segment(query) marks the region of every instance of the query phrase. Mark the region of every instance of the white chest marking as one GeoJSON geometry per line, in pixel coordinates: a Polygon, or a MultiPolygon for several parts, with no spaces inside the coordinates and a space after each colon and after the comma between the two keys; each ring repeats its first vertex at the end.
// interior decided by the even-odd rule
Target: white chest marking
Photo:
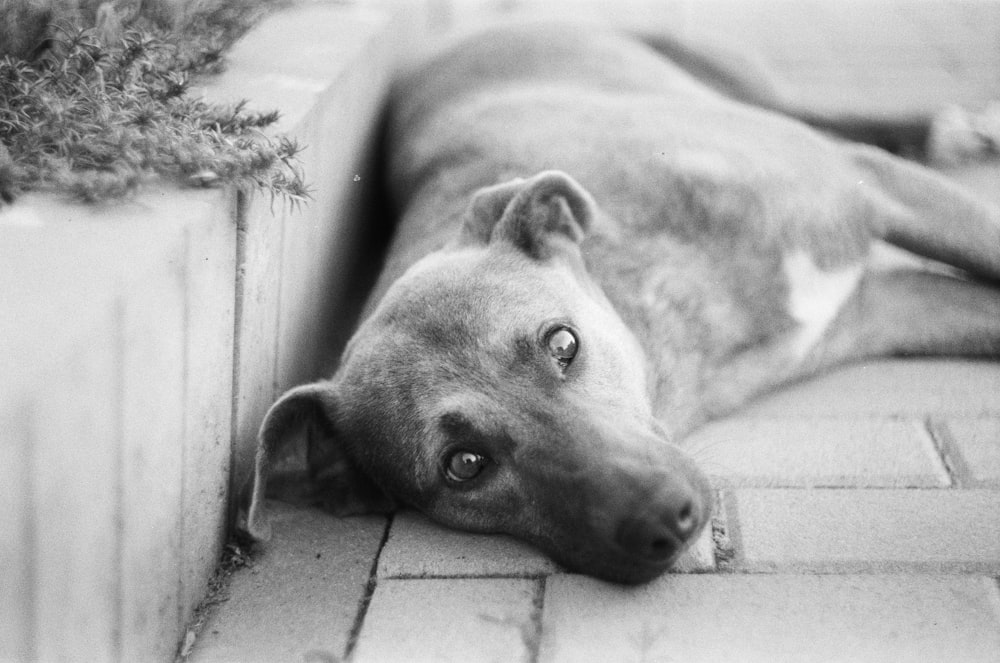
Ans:
{"type": "Polygon", "coordinates": [[[825,271],[819,269],[809,254],[800,250],[783,257],[783,269],[789,289],[788,312],[800,326],[794,338],[792,347],[796,357],[800,359],[804,358],[823,335],[846,301],[855,290],[866,266],[861,261],[835,270],[825,271]]]}

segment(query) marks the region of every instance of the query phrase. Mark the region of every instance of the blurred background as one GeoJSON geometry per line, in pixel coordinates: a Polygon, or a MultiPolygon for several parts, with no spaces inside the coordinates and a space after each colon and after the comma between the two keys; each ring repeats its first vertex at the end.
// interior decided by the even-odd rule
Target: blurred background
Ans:
{"type": "Polygon", "coordinates": [[[948,104],[975,106],[1000,98],[1000,1],[984,0],[681,0],[604,2],[557,0],[436,0],[432,3],[434,20],[452,30],[465,30],[504,16],[547,16],[588,20],[645,31],[668,30],[694,42],[709,42],[739,51],[767,65],[793,96],[816,108],[837,111],[910,114],[935,111],[948,104]]]}

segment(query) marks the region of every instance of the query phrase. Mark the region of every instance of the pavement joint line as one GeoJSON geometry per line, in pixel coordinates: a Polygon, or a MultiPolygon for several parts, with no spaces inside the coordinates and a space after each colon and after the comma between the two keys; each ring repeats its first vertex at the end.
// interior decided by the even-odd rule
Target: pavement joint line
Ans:
{"type": "Polygon", "coordinates": [[[965,563],[961,569],[952,568],[952,562],[924,561],[917,562],[903,559],[860,559],[856,560],[817,563],[809,561],[774,562],[770,561],[756,562],[741,571],[738,575],[750,575],[771,576],[775,575],[886,576],[915,576],[928,575],[962,577],[982,577],[991,578],[1000,576],[1000,568],[995,561],[965,563]]]}
{"type": "Polygon", "coordinates": [[[378,568],[380,557],[387,543],[394,520],[395,514],[390,513],[387,518],[379,545],[371,564],[365,588],[364,594],[358,604],[354,622],[349,633],[342,660],[346,662],[351,660],[362,631],[369,606],[378,584],[378,568]]]}
{"type": "Polygon", "coordinates": [[[972,474],[954,439],[946,421],[931,414],[925,421],[925,426],[950,477],[954,488],[967,488],[973,486],[972,474]]]}
{"type": "Polygon", "coordinates": [[[956,488],[961,487],[956,473],[950,461],[950,456],[943,443],[944,441],[936,435],[932,423],[933,415],[929,414],[921,419],[913,419],[914,423],[919,425],[922,442],[930,447],[929,451],[938,459],[940,465],[936,474],[943,475],[947,482],[946,488],[956,488]]]}
{"type": "Polygon", "coordinates": [[[765,485],[737,485],[727,486],[727,490],[752,490],[783,491],[790,492],[795,491],[799,492],[822,491],[854,491],[858,490],[869,491],[925,491],[929,492],[938,491],[949,491],[958,489],[969,490],[990,490],[990,487],[966,486],[942,486],[908,485],[897,486],[889,485],[866,485],[814,484],[807,485],[795,484],[789,485],[777,483],[769,483],[765,485]]]}
{"type": "Polygon", "coordinates": [[[716,550],[716,567],[717,571],[733,572],[746,566],[738,504],[735,491],[725,490],[719,492],[718,509],[724,516],[727,551],[724,564],[719,556],[718,543],[716,550]]]}
{"type": "Polygon", "coordinates": [[[425,573],[421,574],[409,573],[384,576],[381,579],[388,580],[416,581],[423,580],[460,580],[475,579],[498,580],[542,580],[553,575],[565,575],[570,573],[566,571],[554,571],[556,572],[534,573],[482,573],[460,574],[443,574],[425,573]]]}
{"type": "Polygon", "coordinates": [[[543,618],[547,581],[547,576],[542,576],[536,581],[535,592],[532,602],[532,610],[529,622],[522,631],[522,635],[527,652],[527,663],[538,663],[543,630],[543,618]]]}
{"type": "Polygon", "coordinates": [[[710,520],[709,526],[712,530],[714,571],[730,571],[736,558],[736,551],[729,533],[729,527],[728,514],[724,497],[725,491],[719,489],[716,493],[716,502],[710,520]]]}
{"type": "MultiPolygon", "coordinates": [[[[528,580],[543,581],[554,576],[566,576],[577,575],[574,571],[558,570],[538,573],[479,573],[457,574],[402,574],[382,576],[381,580],[406,581],[437,580],[528,580]]],[[[712,574],[720,570],[724,572],[728,569],[715,568],[711,569],[698,569],[678,571],[670,567],[665,573],[681,576],[689,575],[712,574]]]]}
{"type": "MultiPolygon", "coordinates": [[[[944,568],[946,564],[928,562],[904,567],[894,562],[872,561],[850,563],[835,567],[829,566],[817,567],[801,564],[779,564],[772,566],[739,567],[723,570],[702,570],[686,573],[672,573],[668,570],[668,576],[681,578],[691,576],[821,576],[841,577],[850,576],[909,577],[913,576],[966,577],[983,577],[997,585],[998,620],[1000,620],[1000,576],[995,569],[987,567],[967,568],[959,570],[944,568]]],[[[580,574],[552,574],[545,579],[558,575],[574,576],[580,574]]]]}

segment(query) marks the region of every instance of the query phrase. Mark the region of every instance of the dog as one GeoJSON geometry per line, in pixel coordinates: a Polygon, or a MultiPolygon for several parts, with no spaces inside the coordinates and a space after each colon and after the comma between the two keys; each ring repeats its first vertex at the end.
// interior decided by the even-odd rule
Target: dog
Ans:
{"type": "Polygon", "coordinates": [[[1000,343],[1000,211],[930,170],[874,147],[837,138],[781,111],[781,103],[719,61],[670,40],[648,42],[594,28],[538,25],[498,28],[456,45],[400,79],[390,96],[386,179],[400,222],[363,320],[348,344],[333,378],[291,389],[270,408],[261,426],[256,464],[246,490],[242,527],[256,540],[271,536],[265,510],[268,483],[339,514],[385,512],[405,504],[452,528],[509,534],[536,545],[568,570],[622,583],[643,583],[663,573],[711,520],[714,493],[707,478],[677,444],[687,432],[775,387],[845,362],[886,354],[997,355],[1000,343]],[[877,271],[871,257],[882,244],[891,244],[952,268],[877,271]],[[298,452],[305,461],[303,472],[281,473],[280,458],[298,452]],[[293,432],[302,425],[308,434],[297,452],[293,432]]]}

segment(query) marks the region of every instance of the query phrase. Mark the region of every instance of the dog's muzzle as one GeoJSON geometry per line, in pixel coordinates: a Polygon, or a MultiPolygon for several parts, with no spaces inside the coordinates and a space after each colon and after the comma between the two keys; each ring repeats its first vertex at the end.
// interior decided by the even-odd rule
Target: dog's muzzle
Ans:
{"type": "Polygon", "coordinates": [[[694,490],[685,486],[674,485],[656,491],[636,506],[635,512],[620,520],[615,532],[615,542],[625,554],[645,562],[654,563],[666,562],[682,550],[701,529],[707,519],[710,505],[702,504],[702,497],[694,490]]]}

